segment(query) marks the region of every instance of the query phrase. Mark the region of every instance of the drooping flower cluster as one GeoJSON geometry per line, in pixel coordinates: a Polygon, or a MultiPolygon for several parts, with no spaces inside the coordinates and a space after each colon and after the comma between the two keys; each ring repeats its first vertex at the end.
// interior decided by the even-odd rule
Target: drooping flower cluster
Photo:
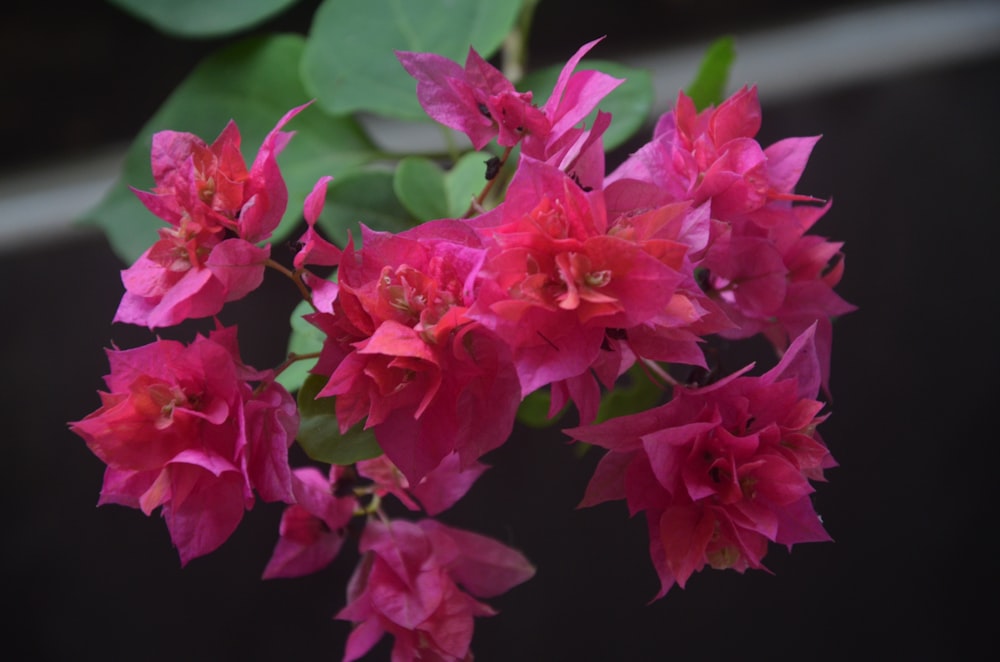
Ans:
{"type": "MultiPolygon", "coordinates": [[[[470,660],[474,618],[496,613],[483,601],[528,580],[535,571],[521,553],[488,538],[425,518],[415,522],[388,517],[382,501],[391,496],[407,510],[437,517],[464,496],[487,467],[480,459],[507,441],[524,398],[547,390],[550,419],[572,402],[579,423],[566,434],[606,450],[581,505],[621,500],[648,520],[650,556],[662,582],[658,598],[702,568],[761,568],[770,541],[785,545],[830,539],[809,501],[813,486],[835,462],[815,429],[826,417],[818,394],[828,391],[833,318],[854,309],[833,291],[844,270],[841,245],[807,233],[831,206],[794,191],[817,138],[790,138],[763,149],[755,140],[762,119],[755,88],[743,88],[725,102],[699,111],[682,92],[674,109],[657,121],[651,141],[606,175],[602,137],[612,118],[599,110],[589,128],[583,122],[622,81],[601,72],[576,70],[597,41],[585,45],[568,61],[543,107],[470,48],[465,67],[435,54],[397,52],[401,65],[416,79],[418,99],[431,118],[466,135],[477,150],[495,141],[500,150],[467,217],[434,219],[395,235],[363,224],[341,249],[316,230],[331,177],[321,177],[303,204],[304,231],[289,274],[314,311],[304,317],[324,338],[315,355],[311,373],[323,381],[315,399],[330,404],[341,436],[359,430],[373,435],[380,453],[325,467],[289,467],[288,450],[298,430],[299,409],[271,371],[256,371],[240,362],[235,327],[200,336],[189,346],[164,339],[134,350],[110,350],[111,372],[100,409],[71,427],[108,466],[101,501],[163,512],[183,562],[211,551],[227,539],[256,497],[287,502],[265,579],[299,577],[323,569],[355,538],[361,558],[337,618],[354,623],[344,660],[364,656],[387,633],[394,637],[393,660],[470,660]],[[765,334],[782,359],[760,377],[746,369],[699,385],[681,383],[669,367],[714,369],[704,349],[711,335],[736,339],[765,334]],[[671,389],[658,407],[595,424],[603,398],[637,365],[671,389]],[[486,194],[509,164],[502,198],[485,209],[486,194]],[[336,278],[317,276],[316,267],[336,267],[336,278]]],[[[149,210],[168,223],[159,240],[122,274],[126,290],[115,319],[154,328],[212,315],[258,286],[271,259],[268,240],[286,210],[287,192],[275,159],[292,135],[281,130],[305,105],[279,120],[248,169],[242,159],[238,129],[231,123],[211,146],[189,134],[162,132],[153,140],[154,191],[136,193],[149,210]]]]}
{"type": "Polygon", "coordinates": [[[744,375],[751,366],[704,388],[677,388],[671,401],[657,408],[597,425],[566,430],[573,438],[609,449],[594,474],[582,504],[588,506],[614,499],[625,499],[632,514],[644,512],[648,522],[651,556],[661,580],[660,598],[675,582],[683,587],[690,575],[707,564],[714,568],[760,568],[769,540],[787,545],[830,539],[810,503],[811,480],[823,480],[823,471],[835,463],[816,431],[823,404],[815,399],[821,381],[813,326],[795,340],[777,366],[758,378],[744,375]]]}

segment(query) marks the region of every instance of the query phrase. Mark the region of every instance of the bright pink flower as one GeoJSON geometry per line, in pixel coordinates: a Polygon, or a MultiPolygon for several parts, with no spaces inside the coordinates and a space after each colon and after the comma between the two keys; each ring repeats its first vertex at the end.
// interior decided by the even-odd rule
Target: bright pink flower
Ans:
{"type": "Polygon", "coordinates": [[[357,250],[349,242],[338,272],[338,293],[330,308],[307,318],[328,335],[314,372],[330,376],[319,397],[336,396],[336,418],[344,431],[365,418],[365,426],[372,429],[383,451],[414,485],[453,451],[458,452],[463,469],[470,467],[479,456],[503,443],[511,431],[521,393],[507,347],[499,337],[466,316],[467,305],[485,253],[472,229],[458,220],[427,223],[398,236],[362,229],[363,249],[357,250]]]}
{"type": "Polygon", "coordinates": [[[602,191],[585,192],[568,176],[553,166],[523,157],[503,204],[472,222],[488,247],[488,257],[481,273],[476,302],[468,314],[497,332],[513,349],[523,395],[548,384],[579,376],[595,364],[608,336],[654,320],[666,310],[682,277],[679,271],[686,247],[668,239],[652,241],[645,245],[609,232],[602,191]]]}
{"type": "Polygon", "coordinates": [[[501,146],[514,146],[527,134],[548,134],[549,122],[542,112],[532,104],[532,92],[518,93],[511,82],[497,69],[484,60],[474,49],[470,47],[464,69],[454,62],[442,56],[431,53],[396,52],[397,57],[408,73],[418,81],[417,96],[423,108],[431,118],[446,126],[465,133],[475,149],[481,149],[496,136],[501,146]]]}
{"type": "MultiPolygon", "coordinates": [[[[654,130],[654,139],[637,151],[608,176],[606,186],[615,189],[615,195],[624,198],[653,199],[660,203],[689,200],[698,205],[710,200],[712,217],[729,222],[752,218],[774,200],[814,200],[807,196],[792,193],[818,137],[786,139],[764,150],[755,139],[761,124],[761,110],[755,87],[744,87],[718,106],[698,112],[692,100],[681,91],[675,108],[660,118],[654,130]]],[[[761,216],[762,222],[767,223],[766,214],[761,216]]]]}
{"type": "Polygon", "coordinates": [[[211,146],[192,134],[172,131],[163,131],[153,135],[151,161],[155,185],[151,192],[135,190],[136,195],[150,211],[176,228],[191,220],[208,232],[217,233],[225,229],[248,242],[256,243],[267,239],[280,222],[287,205],[287,189],[275,159],[292,137],[292,133],[281,131],[282,127],[309,104],[305,104],[287,112],[265,138],[249,171],[240,150],[241,137],[235,122],[231,121],[211,146]]]}
{"type": "Polygon", "coordinates": [[[624,81],[597,71],[573,72],[584,55],[601,40],[597,39],[584,45],[565,65],[549,98],[541,109],[532,104],[533,92],[517,92],[513,84],[497,69],[485,61],[474,49],[470,48],[464,69],[455,62],[431,53],[396,52],[397,57],[408,73],[418,81],[417,90],[418,99],[429,116],[444,125],[465,133],[476,149],[481,149],[496,136],[499,146],[509,147],[524,141],[524,154],[553,164],[568,172],[576,170],[587,185],[601,180],[594,173],[599,164],[603,177],[603,150],[597,140],[610,123],[610,116],[604,113],[589,131],[578,126],[603,98],[624,81]]]}
{"type": "Polygon", "coordinates": [[[777,366],[758,378],[744,375],[749,368],[702,389],[677,388],[673,400],[657,408],[590,427],[579,427],[567,431],[573,438],[609,449],[598,465],[581,505],[588,506],[611,499],[626,499],[631,513],[645,512],[650,533],[650,553],[661,580],[660,598],[675,582],[683,587],[691,574],[706,566],[737,569],[760,568],[770,540],[790,547],[796,543],[830,540],[810,503],[811,480],[823,480],[823,470],[836,465],[815,429],[825,417],[818,414],[823,405],[814,399],[820,386],[821,375],[812,326],[794,341],[777,366]]]}
{"type": "Polygon", "coordinates": [[[263,573],[264,579],[297,577],[313,573],[327,566],[338,554],[345,539],[347,526],[358,507],[357,499],[350,493],[341,497],[338,493],[342,478],[348,470],[332,464],[328,478],[313,467],[298,468],[294,471],[292,484],[296,503],[287,507],[282,516],[279,530],[280,538],[263,573]]]}
{"type": "MultiPolygon", "coordinates": [[[[831,320],[857,309],[833,291],[843,274],[845,264],[840,242],[830,242],[821,237],[805,234],[830,207],[786,206],[780,214],[784,219],[766,230],[755,230],[751,236],[736,236],[727,232],[715,242],[702,264],[707,269],[704,280],[706,294],[716,301],[736,326],[719,331],[721,336],[734,339],[745,338],[762,332],[779,352],[783,352],[791,340],[816,322],[816,345],[823,376],[822,383],[827,392],[832,344],[831,320]]],[[[776,204],[770,211],[770,219],[780,218],[776,204]]]]}
{"type": "Polygon", "coordinates": [[[122,272],[122,281],[126,289],[113,321],[141,325],[153,329],[177,325],[185,320],[206,317],[218,313],[227,302],[242,298],[262,284],[266,262],[270,254],[269,246],[259,247],[237,237],[219,241],[220,235],[204,231],[195,224],[184,222],[180,227],[160,230],[161,239],[139,257],[133,265],[122,272]]]}
{"type": "Polygon", "coordinates": [[[108,350],[111,372],[105,379],[109,391],[101,394],[102,406],[82,420],[71,423],[71,429],[85,440],[89,448],[108,466],[99,503],[116,503],[142,509],[147,515],[160,506],[183,563],[218,548],[236,528],[245,510],[253,506],[255,489],[264,500],[293,501],[287,451],[297,432],[297,410],[293,398],[265,372],[258,372],[241,363],[238,355],[235,326],[197,337],[190,346],[164,339],[132,350],[108,350]],[[250,380],[262,382],[255,390],[250,380]]]}
{"type": "Polygon", "coordinates": [[[473,659],[470,648],[475,617],[495,615],[495,610],[476,599],[494,597],[533,577],[534,569],[522,554],[484,536],[448,527],[432,520],[416,522],[394,521],[387,523],[371,519],[365,528],[359,548],[365,554],[349,585],[347,606],[335,617],[357,623],[348,639],[343,660],[347,662],[363,657],[387,632],[395,638],[392,654],[393,661],[427,660],[445,662],[459,662],[473,659]]]}
{"type": "Polygon", "coordinates": [[[218,313],[226,302],[241,299],[261,284],[271,247],[255,245],[267,239],[278,225],[287,207],[287,190],[275,159],[293,134],[279,130],[305,106],[290,110],[266,137],[251,168],[247,169],[240,151],[240,133],[232,121],[210,147],[193,134],[165,131],[153,135],[152,168],[156,185],[152,192],[134,191],[148,209],[171,225],[159,231],[160,239],[121,275],[126,290],[113,321],[159,328],[218,313]]]}

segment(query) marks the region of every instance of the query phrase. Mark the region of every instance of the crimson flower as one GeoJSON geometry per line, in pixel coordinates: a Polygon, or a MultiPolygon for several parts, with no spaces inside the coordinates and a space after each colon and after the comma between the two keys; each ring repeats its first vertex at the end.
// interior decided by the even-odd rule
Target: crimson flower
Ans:
{"type": "Polygon", "coordinates": [[[595,471],[581,506],[588,506],[614,499],[625,499],[632,514],[645,513],[649,530],[651,558],[661,580],[660,598],[676,583],[683,587],[691,575],[705,566],[736,569],[760,568],[770,540],[785,545],[830,540],[810,502],[811,480],[823,480],[823,470],[836,465],[815,429],[826,417],[819,414],[823,404],[815,399],[822,377],[814,343],[815,327],[811,327],[793,342],[777,366],[758,378],[745,375],[749,367],[705,388],[677,388],[671,402],[656,408],[589,427],[578,427],[565,431],[575,439],[608,449],[595,471]]]}
{"type": "Polygon", "coordinates": [[[422,520],[418,522],[370,520],[362,534],[359,549],[364,555],[349,584],[348,603],[335,617],[356,623],[348,639],[343,660],[349,662],[364,656],[387,632],[394,637],[392,660],[399,661],[465,662],[472,659],[471,646],[475,617],[495,615],[497,611],[475,598],[492,598],[533,577],[534,568],[521,553],[485,536],[446,526],[433,520],[422,520]]]}
{"type": "Polygon", "coordinates": [[[105,379],[109,391],[101,393],[102,407],[70,427],[107,466],[99,504],[115,503],[141,509],[147,515],[160,506],[182,564],[216,549],[235,530],[245,511],[254,506],[254,489],[264,500],[292,502],[293,492],[287,453],[297,431],[298,415],[294,399],[265,372],[256,371],[241,363],[236,346],[236,328],[230,326],[196,338],[189,346],[167,339],[129,350],[107,350],[111,372],[105,379]],[[255,389],[249,381],[259,381],[255,389]]]}

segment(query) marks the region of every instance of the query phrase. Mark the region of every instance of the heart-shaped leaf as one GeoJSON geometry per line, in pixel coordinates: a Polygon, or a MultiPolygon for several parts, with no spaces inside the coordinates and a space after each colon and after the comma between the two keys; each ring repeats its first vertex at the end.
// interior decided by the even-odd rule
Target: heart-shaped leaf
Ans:
{"type": "Polygon", "coordinates": [[[303,76],[307,87],[325,109],[336,114],[366,111],[403,119],[427,119],[415,96],[415,82],[406,72],[395,57],[394,50],[433,52],[463,64],[471,45],[486,59],[494,54],[513,25],[521,6],[521,0],[490,0],[486,2],[443,0],[325,0],[314,15],[303,64],[303,76]]]}
{"type": "Polygon", "coordinates": [[[732,37],[723,37],[713,42],[706,51],[695,77],[685,90],[686,94],[692,98],[697,109],[701,110],[720,103],[725,99],[725,91],[730,69],[735,58],[735,51],[732,37]]]}
{"type": "Polygon", "coordinates": [[[392,232],[400,232],[414,226],[416,222],[396,196],[393,189],[393,172],[386,170],[354,171],[332,181],[328,188],[325,207],[319,219],[318,224],[325,236],[340,245],[346,245],[349,231],[353,237],[356,247],[360,246],[359,224],[363,223],[371,229],[392,232]]]}
{"type": "Polygon", "coordinates": [[[266,20],[283,12],[300,0],[108,0],[114,5],[165,33],[179,37],[200,38],[223,36],[258,25],[266,20]]]}
{"type": "Polygon", "coordinates": [[[443,218],[456,218],[464,216],[473,200],[485,186],[486,163],[492,155],[486,152],[471,152],[462,156],[450,170],[446,171],[432,160],[422,157],[405,157],[399,164],[394,176],[393,185],[396,195],[409,212],[420,222],[443,218]]]}

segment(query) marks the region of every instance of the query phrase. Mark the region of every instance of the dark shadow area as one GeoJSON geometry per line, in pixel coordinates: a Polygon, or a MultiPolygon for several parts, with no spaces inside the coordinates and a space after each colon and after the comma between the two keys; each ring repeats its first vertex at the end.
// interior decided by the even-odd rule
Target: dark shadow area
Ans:
{"type": "MultiPolygon", "coordinates": [[[[997,434],[992,426],[1000,355],[994,325],[996,247],[1000,241],[995,201],[1000,105],[995,86],[1000,60],[990,59],[765,107],[761,144],[789,136],[822,135],[798,191],[835,199],[815,233],[846,243],[847,272],[838,292],[861,309],[836,323],[831,384],[835,400],[821,432],[839,464],[815,495],[816,508],[836,542],[772,549],[765,562],[774,574],[705,571],[655,603],[647,604],[658,588],[641,519],[630,520],[622,503],[575,510],[598,456],[576,457],[558,434],[523,430],[487,459],[493,467],[442,521],[497,537],[523,550],[539,569],[534,580],[491,602],[501,614],[476,622],[476,662],[711,660],[971,659],[973,652],[992,644],[989,592],[996,588],[989,519],[997,434]]],[[[116,506],[96,507],[104,466],[65,425],[95,410],[107,365],[103,347],[133,347],[153,340],[147,330],[110,324],[122,292],[118,262],[101,234],[83,232],[25,252],[3,253],[0,262],[0,353],[6,474],[0,492],[7,507],[2,550],[6,648],[15,660],[191,661],[340,659],[349,624],[331,619],[344,604],[345,583],[357,559],[349,545],[330,568],[308,578],[262,582],[259,578],[275,542],[281,505],[258,503],[224,547],[182,569],[161,519],[116,506]]],[[[280,362],[295,292],[277,274],[268,274],[263,287],[220,317],[239,323],[243,358],[260,368],[280,362]]],[[[132,75],[115,100],[154,110],[157,96],[132,75]]],[[[107,139],[124,138],[140,120],[104,134],[107,139]]],[[[386,642],[370,660],[388,659],[386,642]]]]}

